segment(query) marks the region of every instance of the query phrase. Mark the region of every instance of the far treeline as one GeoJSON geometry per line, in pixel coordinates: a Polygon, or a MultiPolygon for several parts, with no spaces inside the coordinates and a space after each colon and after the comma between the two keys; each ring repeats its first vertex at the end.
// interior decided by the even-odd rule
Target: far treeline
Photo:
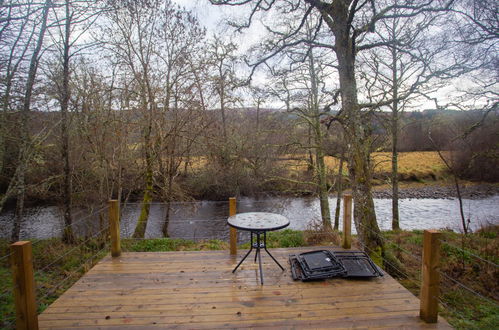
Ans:
{"type": "MultiPolygon", "coordinates": [[[[152,198],[157,201],[189,200],[196,199],[225,200],[229,197],[239,195],[249,196],[261,193],[303,195],[317,194],[314,167],[316,159],[309,144],[310,137],[307,125],[291,112],[272,109],[247,108],[243,109],[229,109],[226,118],[228,143],[218,143],[222,138],[220,110],[199,111],[196,115],[198,122],[188,123],[190,129],[184,128],[173,155],[154,148],[153,183],[152,198]],[[197,131],[201,122],[204,128],[197,131]]],[[[72,160],[72,201],[74,206],[96,205],[119,195],[122,200],[137,201],[143,196],[144,182],[144,166],[142,138],[135,130],[145,119],[130,111],[106,111],[71,112],[71,141],[70,156],[72,160]]],[[[480,111],[432,111],[406,112],[400,120],[404,129],[400,132],[398,148],[400,152],[431,151],[443,150],[461,180],[499,182],[497,147],[499,142],[497,114],[489,115],[486,123],[458,142],[452,140],[457,133],[462,134],[484,114],[480,111]],[[427,136],[431,126],[435,144],[427,136]]],[[[60,139],[56,131],[51,131],[37,148],[27,172],[27,199],[32,204],[61,204],[61,180],[60,139]]],[[[345,190],[350,187],[345,153],[346,143],[338,131],[341,127],[333,126],[328,129],[323,125],[324,135],[323,149],[326,156],[328,191],[336,193],[340,180],[345,190]],[[342,171],[338,172],[342,161],[342,171]]],[[[390,137],[384,126],[388,114],[379,113],[372,117],[373,137],[378,141],[373,146],[371,161],[375,183],[389,182],[391,174],[381,162],[388,160],[379,153],[391,151],[390,137]]],[[[2,194],[7,190],[15,171],[19,149],[15,139],[7,139],[4,151],[1,184],[2,194]]],[[[34,135],[44,134],[42,130],[60,119],[60,112],[30,112],[30,132],[34,135]]],[[[432,173],[399,173],[399,180],[408,181],[443,179],[440,172],[451,172],[441,163],[435,161],[435,156],[429,161],[438,168],[432,173]]],[[[16,125],[18,113],[5,114],[11,137],[20,134],[16,125]]],[[[154,120],[172,122],[171,113],[159,114],[154,120]]],[[[176,119],[188,113],[189,109],[178,109],[176,119]]],[[[418,164],[408,164],[416,169],[418,164]]]]}
{"type": "MultiPolygon", "coordinates": [[[[206,30],[192,12],[166,0],[128,1],[77,0],[11,1],[0,2],[0,97],[1,104],[0,157],[1,209],[12,204],[16,215],[11,239],[17,240],[26,202],[58,203],[64,211],[65,241],[75,240],[70,226],[74,207],[100,204],[110,199],[142,201],[141,213],[134,236],[143,238],[152,200],[168,203],[178,200],[215,199],[266,192],[313,194],[319,195],[323,227],[332,228],[328,195],[350,187],[356,204],[354,218],[361,241],[369,251],[383,254],[371,190],[380,177],[375,175],[376,153],[390,151],[391,169],[384,180],[393,184],[393,228],[398,229],[398,152],[403,151],[436,151],[458,188],[460,178],[497,181],[498,172],[497,1],[342,1],[296,0],[281,2],[210,0],[213,6],[229,5],[243,15],[231,21],[222,34],[206,30]],[[260,24],[260,36],[243,35],[253,24],[260,24]],[[423,111],[428,101],[436,111],[423,111]],[[245,44],[254,38],[259,40],[253,45],[245,44]]],[[[168,236],[168,213],[162,231],[168,236]]]]}

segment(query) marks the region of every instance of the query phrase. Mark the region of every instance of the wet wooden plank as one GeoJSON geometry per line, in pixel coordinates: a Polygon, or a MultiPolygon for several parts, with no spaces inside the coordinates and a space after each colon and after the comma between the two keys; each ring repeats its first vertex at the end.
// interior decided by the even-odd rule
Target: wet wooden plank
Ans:
{"type": "Polygon", "coordinates": [[[259,285],[258,267],[249,258],[234,275],[231,271],[245,251],[240,251],[237,258],[229,256],[229,251],[214,251],[146,253],[125,253],[119,258],[106,257],[39,316],[40,328],[114,329],[119,328],[142,329],[162,327],[185,329],[226,328],[366,328],[418,328],[423,329],[450,328],[444,319],[434,326],[425,324],[419,320],[419,300],[389,276],[368,280],[331,279],[318,282],[296,282],[292,280],[287,261],[289,254],[312,250],[316,248],[272,249],[272,253],[286,269],[283,273],[268,256],[262,253],[265,284],[259,285]]]}

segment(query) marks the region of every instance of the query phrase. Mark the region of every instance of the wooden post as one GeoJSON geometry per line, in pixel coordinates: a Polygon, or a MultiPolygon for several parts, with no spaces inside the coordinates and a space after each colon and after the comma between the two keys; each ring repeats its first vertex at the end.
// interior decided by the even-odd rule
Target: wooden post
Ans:
{"type": "Polygon", "coordinates": [[[352,211],[352,196],[348,194],[345,194],[343,198],[344,202],[344,206],[343,229],[343,240],[342,247],[345,249],[350,249],[351,247],[351,233],[352,211]]]}
{"type": "Polygon", "coordinates": [[[11,245],[12,259],[12,269],[14,284],[14,290],[16,314],[16,329],[38,329],[38,323],[36,301],[34,276],[32,260],[32,246],[30,241],[19,241],[11,245]]]}
{"type": "MultiPolygon", "coordinates": [[[[230,227],[230,254],[232,255],[236,255],[237,253],[237,232],[236,228],[230,227]]],[[[229,216],[237,215],[236,214],[236,199],[235,197],[231,197],[230,199],[229,197],[229,216]]]]}
{"type": "Polygon", "coordinates": [[[121,255],[120,232],[119,208],[119,200],[109,200],[109,220],[111,243],[111,253],[112,257],[118,257],[121,255]]]}
{"type": "Polygon", "coordinates": [[[425,230],[424,233],[422,270],[422,282],[420,298],[420,318],[428,323],[436,323],[438,318],[438,307],[439,285],[439,271],[438,273],[440,258],[440,241],[441,233],[435,230],[425,230]]]}

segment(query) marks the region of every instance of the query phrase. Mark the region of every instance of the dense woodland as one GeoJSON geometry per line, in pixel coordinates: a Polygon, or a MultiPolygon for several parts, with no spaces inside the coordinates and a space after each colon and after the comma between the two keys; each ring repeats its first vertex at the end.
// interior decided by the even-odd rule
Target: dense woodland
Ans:
{"type": "MultiPolygon", "coordinates": [[[[305,181],[313,179],[313,167],[314,157],[309,158],[306,149],[309,137],[307,127],[295,116],[283,110],[247,108],[243,109],[230,109],[226,121],[230,137],[230,165],[223,171],[220,166],[220,151],[213,141],[220,133],[221,122],[219,113],[216,109],[199,114],[199,121],[206,123],[206,128],[200,132],[185,132],[194,135],[192,144],[186,152],[175,157],[176,165],[171,192],[173,200],[207,199],[224,200],[233,195],[278,194],[315,194],[317,187],[305,181]]],[[[140,200],[143,192],[141,138],[140,134],[128,134],[121,159],[115,150],[118,137],[108,133],[110,123],[121,124],[114,131],[121,132],[131,132],[139,119],[133,113],[125,111],[86,115],[77,111],[71,114],[72,145],[73,205],[78,206],[101,203],[121,192],[123,200],[140,200]]],[[[399,152],[426,151],[436,151],[441,145],[447,151],[454,133],[449,127],[462,133],[483,116],[483,112],[446,112],[425,111],[405,113],[402,121],[404,128],[399,134],[399,152]],[[433,135],[438,144],[433,144],[428,137],[429,125],[435,126],[433,135]]],[[[490,115],[489,121],[460,144],[459,148],[453,152],[453,161],[461,179],[498,182],[496,146],[491,140],[497,141],[497,119],[490,115]]],[[[53,131],[40,146],[27,174],[27,201],[33,205],[43,203],[55,204],[60,203],[61,189],[60,174],[62,170],[60,158],[60,144],[57,132],[53,131]]],[[[61,112],[31,112],[30,129],[33,134],[42,134],[42,129],[59,120],[61,112]]],[[[344,142],[339,140],[335,131],[342,128],[333,127],[325,132],[324,149],[326,156],[340,158],[344,142]]],[[[391,143],[382,122],[385,118],[372,119],[378,141],[373,152],[390,151],[391,143]]],[[[6,190],[15,171],[15,158],[13,153],[5,153],[1,189],[6,190]]],[[[162,202],[165,197],[159,159],[155,159],[153,199],[162,202]]],[[[328,168],[328,185],[332,193],[336,192],[338,160],[336,166],[328,168]]],[[[10,124],[18,120],[16,112],[6,116],[10,124]]],[[[344,167],[341,177],[348,188],[348,173],[344,167]]],[[[14,126],[9,129],[17,135],[19,127],[14,126]]],[[[398,174],[401,180],[411,179],[398,174]]],[[[6,205],[12,207],[13,197],[6,205]]]]}
{"type": "MultiPolygon", "coordinates": [[[[265,192],[318,194],[324,226],[331,226],[328,194],[350,187],[356,203],[355,222],[377,231],[372,196],[373,152],[392,151],[392,170],[389,178],[397,197],[397,157],[399,151],[437,150],[457,185],[460,178],[494,181],[498,179],[497,39],[499,26],[496,1],[337,1],[299,0],[276,2],[212,0],[213,5],[234,5],[247,15],[231,21],[222,33],[207,31],[192,13],[167,0],[129,1],[70,0],[20,1],[13,0],[0,2],[0,96],[1,102],[0,161],[1,209],[11,205],[17,212],[12,239],[16,239],[26,202],[59,203],[64,210],[65,224],[71,224],[74,206],[99,204],[111,198],[141,200],[143,209],[134,236],[143,237],[151,201],[214,199],[265,192]],[[257,23],[266,31],[255,45],[242,45],[233,38],[257,23]],[[338,166],[329,169],[324,160],[328,155],[337,158],[338,166]],[[295,162],[306,163],[305,170],[296,170],[295,162]],[[422,106],[431,101],[431,111],[422,106]]],[[[361,239],[377,252],[383,246],[358,226],[361,239]]],[[[398,227],[397,201],[394,197],[394,229],[398,227]]],[[[65,233],[65,240],[72,241],[71,230],[65,233]]]]}

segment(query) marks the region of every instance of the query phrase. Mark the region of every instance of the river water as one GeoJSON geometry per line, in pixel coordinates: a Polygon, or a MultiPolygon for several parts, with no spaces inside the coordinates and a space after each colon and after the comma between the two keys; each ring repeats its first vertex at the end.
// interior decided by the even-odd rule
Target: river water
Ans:
{"type": "MultiPolygon", "coordinates": [[[[177,202],[172,204],[169,231],[170,237],[190,239],[227,239],[228,231],[226,220],[228,213],[228,202],[207,201],[197,202],[177,202]]],[[[457,231],[462,231],[457,199],[402,199],[399,204],[401,228],[406,230],[419,229],[434,229],[447,228],[457,231]]],[[[304,230],[312,227],[320,222],[319,199],[308,197],[293,198],[281,197],[266,197],[262,199],[243,197],[238,199],[237,212],[261,211],[279,213],[289,218],[291,229],[304,230]]],[[[56,206],[32,208],[27,211],[21,229],[21,239],[60,237],[63,229],[62,214],[56,206]]],[[[466,218],[470,220],[470,229],[475,230],[490,224],[499,224],[499,195],[480,199],[464,199],[464,210],[466,218]]],[[[74,229],[80,236],[88,236],[104,229],[107,224],[107,209],[99,213],[90,214],[86,211],[75,212],[74,229]]],[[[140,212],[140,203],[130,203],[122,206],[121,231],[123,237],[131,237],[140,212]]],[[[161,231],[166,209],[164,204],[152,203],[146,234],[147,238],[161,237],[161,231]]],[[[375,205],[378,222],[381,230],[389,230],[391,226],[391,199],[375,199],[375,205]]],[[[0,215],[0,237],[9,238],[12,227],[13,212],[8,211],[0,215]]],[[[331,211],[333,215],[337,198],[330,198],[331,211]]],[[[340,217],[340,231],[342,226],[340,217]]]]}

